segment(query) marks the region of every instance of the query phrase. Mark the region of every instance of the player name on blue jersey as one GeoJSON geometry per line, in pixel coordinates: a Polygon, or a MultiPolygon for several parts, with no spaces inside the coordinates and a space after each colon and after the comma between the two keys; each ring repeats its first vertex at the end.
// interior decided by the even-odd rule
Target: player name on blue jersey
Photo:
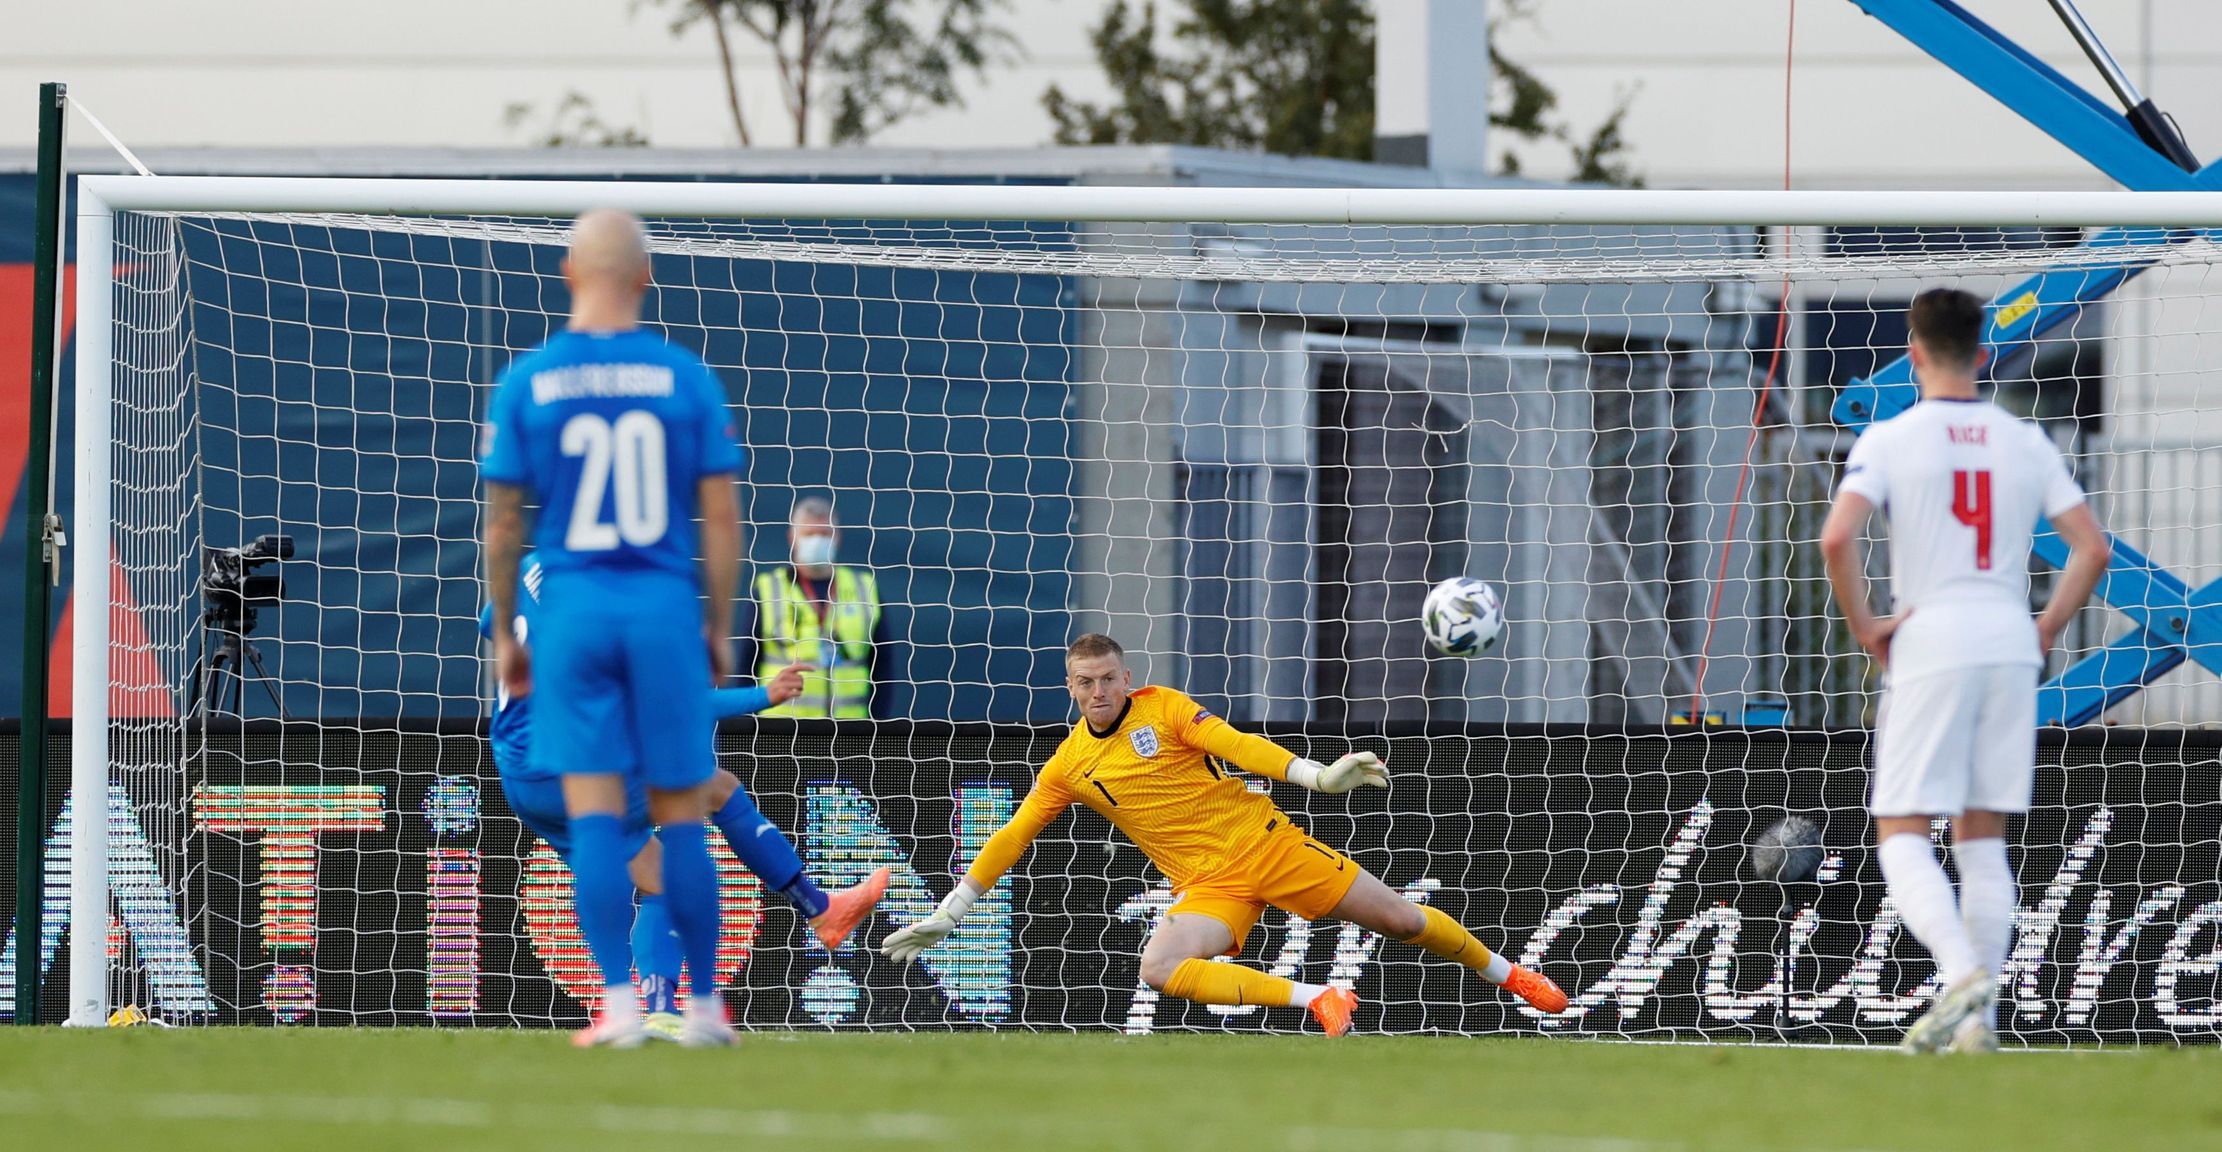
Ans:
{"type": "Polygon", "coordinates": [[[538,557],[550,573],[590,569],[611,575],[651,570],[695,576],[697,485],[706,477],[735,474],[744,465],[722,383],[700,359],[643,328],[617,333],[561,332],[505,370],[490,407],[481,467],[487,481],[525,487],[542,507],[532,534],[538,557]]]}
{"type": "Polygon", "coordinates": [[[670,396],[675,391],[674,374],[666,365],[618,364],[584,364],[548,369],[532,374],[531,385],[534,402],[542,405],[572,399],[670,396]]]}

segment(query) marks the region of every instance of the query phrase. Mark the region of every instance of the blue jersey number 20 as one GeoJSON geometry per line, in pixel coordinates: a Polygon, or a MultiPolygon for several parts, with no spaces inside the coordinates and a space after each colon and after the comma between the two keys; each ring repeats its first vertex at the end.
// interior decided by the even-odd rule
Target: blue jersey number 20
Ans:
{"type": "Polygon", "coordinates": [[[565,538],[565,549],[574,552],[610,551],[624,544],[639,548],[654,545],[665,536],[669,520],[664,428],[661,421],[649,411],[633,410],[620,415],[614,423],[588,412],[572,417],[561,430],[560,447],[566,457],[582,458],[580,477],[565,538]],[[614,491],[615,524],[604,522],[600,517],[605,491],[614,491]]]}

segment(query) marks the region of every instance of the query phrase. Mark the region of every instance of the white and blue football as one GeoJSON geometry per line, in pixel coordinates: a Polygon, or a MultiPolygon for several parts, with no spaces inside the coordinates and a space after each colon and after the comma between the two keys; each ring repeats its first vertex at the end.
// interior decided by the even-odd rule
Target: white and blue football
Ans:
{"type": "Polygon", "coordinates": [[[1431,589],[1423,604],[1421,622],[1429,644],[1445,655],[1472,657],[1486,652],[1498,642],[1505,627],[1501,598],[1494,588],[1482,580],[1460,577],[1443,581],[1431,589]]]}

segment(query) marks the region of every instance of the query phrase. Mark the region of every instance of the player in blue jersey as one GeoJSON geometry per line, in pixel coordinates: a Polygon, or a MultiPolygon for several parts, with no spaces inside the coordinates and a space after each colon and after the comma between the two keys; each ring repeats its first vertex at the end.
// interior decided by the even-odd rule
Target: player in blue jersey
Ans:
{"type": "Polygon", "coordinates": [[[730,636],[739,566],[739,526],[734,479],[743,466],[721,383],[700,359],[640,326],[651,273],[645,230],[631,214],[605,209],[583,214],[574,224],[562,270],[572,298],[568,327],[505,369],[492,399],[480,457],[487,502],[484,550],[495,619],[514,619],[528,501],[539,507],[531,533],[544,579],[530,656],[509,629],[494,628],[494,656],[502,686],[514,699],[532,693],[530,761],[562,779],[580,930],[606,984],[600,1009],[579,1043],[632,1046],[646,1036],[631,973],[632,883],[625,820],[629,787],[643,789],[650,819],[661,828],[661,887],[686,960],[691,992],[682,1043],[721,1046],[736,1039],[714,984],[720,891],[703,832],[714,768],[709,691],[731,670],[730,636]]]}
{"type": "MultiPolygon", "coordinates": [[[[734,775],[719,768],[711,780],[712,821],[737,856],[765,885],[782,894],[808,922],[819,943],[830,951],[840,946],[885,894],[891,870],[881,867],[862,884],[829,894],[813,883],[792,843],[758,808],[734,775]]],[[[625,827],[632,877],[641,891],[633,922],[631,948],[649,1034],[671,1040],[684,1036],[684,1024],[675,1007],[682,960],[660,885],[660,858],[649,835],[645,790],[628,788],[625,827]]],[[[535,767],[530,756],[531,696],[514,697],[500,689],[490,727],[492,751],[504,796],[519,819],[569,862],[571,843],[560,778],[535,767]]],[[[716,719],[758,713],[800,694],[805,666],[795,664],[761,686],[713,690],[711,712],[716,719]]],[[[523,562],[511,633],[529,651],[545,578],[536,557],[523,562]]],[[[494,612],[490,604],[480,615],[480,634],[492,639],[494,612]]]]}

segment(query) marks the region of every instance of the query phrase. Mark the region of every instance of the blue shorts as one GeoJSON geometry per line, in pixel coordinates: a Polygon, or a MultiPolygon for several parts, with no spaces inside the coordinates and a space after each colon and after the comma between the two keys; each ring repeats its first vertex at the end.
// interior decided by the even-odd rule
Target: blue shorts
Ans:
{"type": "MultiPolygon", "coordinates": [[[[549,844],[566,863],[570,862],[571,844],[568,832],[567,811],[560,778],[544,776],[519,777],[504,773],[500,778],[503,794],[511,810],[529,830],[549,844]]],[[[625,858],[629,861],[644,848],[651,832],[645,789],[635,780],[627,780],[627,809],[623,822],[626,844],[625,858]]]]}
{"type": "Polygon", "coordinates": [[[535,776],[620,773],[654,790],[679,791],[701,785],[715,770],[710,668],[694,581],[663,571],[618,572],[548,571],[531,641],[533,668],[530,756],[535,776]]]}

